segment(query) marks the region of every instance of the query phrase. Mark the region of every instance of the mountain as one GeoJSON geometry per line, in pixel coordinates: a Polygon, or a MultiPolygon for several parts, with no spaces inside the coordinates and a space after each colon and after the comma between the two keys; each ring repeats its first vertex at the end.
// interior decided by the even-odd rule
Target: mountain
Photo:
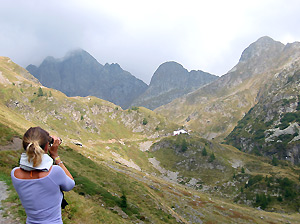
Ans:
{"type": "Polygon", "coordinates": [[[195,131],[201,136],[208,139],[216,138],[221,140],[231,132],[238,122],[257,102],[259,93],[264,89],[265,84],[268,84],[274,75],[285,66],[288,66],[296,57],[298,53],[289,49],[288,45],[286,46],[279,42],[269,37],[262,37],[245,49],[242,54],[238,64],[227,73],[215,81],[187,95],[172,101],[170,104],[159,107],[155,111],[167,117],[181,125],[183,125],[188,129],[195,131]]]}
{"type": "Polygon", "coordinates": [[[160,106],[168,103],[175,99],[193,91],[204,85],[205,85],[217,79],[218,77],[205,72],[199,70],[197,71],[193,70],[189,72],[183,66],[176,62],[166,62],[159,66],[155,72],[152,78],[148,89],[144,93],[134,100],[132,104],[134,106],[142,106],[152,110],[160,106]]]}
{"type": "Polygon", "coordinates": [[[95,97],[68,97],[59,91],[42,86],[35,78],[24,69],[14,63],[8,58],[0,57],[0,180],[9,185],[9,198],[1,204],[7,217],[12,215],[18,223],[25,223],[25,213],[10,180],[10,172],[12,167],[18,166],[19,155],[24,151],[15,145],[15,139],[19,139],[27,128],[33,126],[41,126],[54,135],[59,136],[63,139],[63,143],[59,149],[60,155],[75,179],[76,187],[70,192],[64,193],[69,205],[62,213],[64,223],[129,223],[280,223],[284,222],[297,223],[299,219],[299,167],[282,160],[278,166],[273,166],[270,159],[247,154],[231,146],[200,138],[192,133],[188,135],[171,136],[172,131],[179,127],[160,115],[148,109],[135,107],[125,110],[114,104],[95,97]],[[82,147],[76,145],[77,140],[82,143],[82,147]]]}
{"type": "Polygon", "coordinates": [[[144,92],[148,86],[142,81],[136,78],[128,72],[123,70],[118,64],[108,64],[102,65],[86,51],[80,49],[68,53],[64,58],[56,59],[52,57],[48,57],[43,61],[39,67],[32,65],[27,66],[27,70],[32,74],[45,86],[56,89],[63,92],[68,96],[95,96],[121,106],[123,108],[127,108],[135,98],[144,92]]]}
{"type": "Polygon", "coordinates": [[[289,59],[288,63],[281,67],[278,71],[273,73],[272,76],[260,91],[258,95],[258,102],[242,119],[226,139],[226,142],[233,145],[243,151],[266,156],[273,159],[274,164],[278,160],[288,160],[295,164],[300,164],[300,113],[300,43],[296,42],[286,46],[282,52],[280,60],[287,58],[289,59]]]}

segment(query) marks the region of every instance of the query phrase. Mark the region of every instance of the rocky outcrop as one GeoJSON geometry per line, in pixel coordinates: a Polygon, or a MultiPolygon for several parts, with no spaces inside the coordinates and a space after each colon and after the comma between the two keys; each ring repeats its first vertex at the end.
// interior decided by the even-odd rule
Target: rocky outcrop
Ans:
{"type": "Polygon", "coordinates": [[[148,87],[144,82],[136,78],[128,72],[123,70],[118,64],[108,64],[102,65],[94,58],[90,54],[83,50],[78,50],[71,52],[61,59],[56,59],[52,57],[47,57],[39,67],[30,64],[26,69],[38,79],[44,86],[56,89],[63,92],[68,96],[94,96],[114,103],[124,108],[127,108],[135,98],[142,94],[148,87]]]}

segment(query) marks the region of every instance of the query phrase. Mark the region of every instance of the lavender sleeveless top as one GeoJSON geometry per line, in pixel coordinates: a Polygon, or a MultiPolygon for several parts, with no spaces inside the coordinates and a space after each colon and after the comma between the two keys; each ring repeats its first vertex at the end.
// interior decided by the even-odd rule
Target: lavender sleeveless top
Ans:
{"type": "Polygon", "coordinates": [[[19,179],[14,176],[14,172],[18,167],[14,168],[11,173],[12,182],[20,198],[22,204],[25,209],[27,217],[26,224],[62,224],[61,211],[62,191],[69,191],[75,186],[75,182],[69,177],[65,174],[62,168],[54,164],[48,175],[42,178],[38,179],[19,179]]]}

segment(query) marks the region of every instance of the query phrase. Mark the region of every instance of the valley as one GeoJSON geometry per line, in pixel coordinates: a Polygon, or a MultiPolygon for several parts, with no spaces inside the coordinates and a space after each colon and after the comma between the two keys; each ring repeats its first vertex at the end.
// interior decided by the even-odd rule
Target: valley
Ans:
{"type": "Polygon", "coordinates": [[[299,122],[298,118],[299,104],[299,55],[298,42],[287,46],[264,37],[244,51],[238,65],[225,75],[214,81],[153,110],[133,105],[127,109],[108,101],[92,96],[79,97],[75,96],[69,97],[57,90],[43,86],[40,82],[25,69],[19,66],[6,57],[0,57],[0,180],[7,184],[10,196],[0,204],[6,208],[3,214],[25,223],[26,215],[18,197],[12,186],[10,179],[10,170],[17,165],[21,152],[20,140],[25,130],[32,126],[39,126],[62,138],[63,142],[59,150],[60,156],[74,177],[76,184],[74,190],[65,194],[69,204],[63,212],[63,223],[237,223],[299,223],[300,191],[299,142],[299,122]],[[189,133],[173,136],[173,130],[186,129],[189,133]],[[276,150],[276,143],[281,143],[281,151],[276,150]],[[288,140],[279,136],[289,134],[288,140]]]}

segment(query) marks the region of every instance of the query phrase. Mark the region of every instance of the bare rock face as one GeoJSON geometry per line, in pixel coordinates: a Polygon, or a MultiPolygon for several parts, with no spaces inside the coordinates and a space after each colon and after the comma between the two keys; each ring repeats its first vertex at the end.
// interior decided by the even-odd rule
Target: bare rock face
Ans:
{"type": "Polygon", "coordinates": [[[195,90],[206,84],[211,82],[218,78],[217,76],[198,70],[198,71],[193,70],[189,72],[183,66],[176,62],[166,62],[161,65],[158,68],[155,72],[152,78],[148,89],[139,97],[133,102],[133,106],[143,106],[150,109],[154,109],[160,106],[168,103],[175,99],[195,90]]]}
{"type": "Polygon", "coordinates": [[[132,101],[146,90],[148,86],[142,81],[136,78],[128,72],[123,70],[118,64],[108,64],[102,65],[94,58],[90,54],[83,50],[78,50],[71,52],[61,59],[56,59],[52,57],[47,57],[39,67],[30,64],[26,69],[38,79],[45,86],[56,89],[63,92],[68,96],[95,96],[121,106],[121,107],[126,108],[132,103],[132,101]]]}

